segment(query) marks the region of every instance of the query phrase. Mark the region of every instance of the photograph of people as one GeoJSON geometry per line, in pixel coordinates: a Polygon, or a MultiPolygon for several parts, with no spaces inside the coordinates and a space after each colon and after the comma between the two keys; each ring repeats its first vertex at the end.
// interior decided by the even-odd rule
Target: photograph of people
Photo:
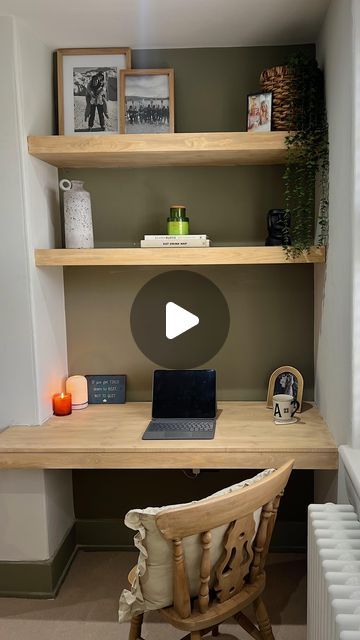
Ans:
{"type": "Polygon", "coordinates": [[[248,131],[258,127],[260,123],[260,113],[258,95],[250,96],[249,97],[248,120],[248,131]]]}
{"type": "Polygon", "coordinates": [[[285,372],[278,376],[275,382],[274,394],[284,394],[291,395],[296,401],[298,392],[298,383],[296,378],[291,372],[285,372]]]}
{"type": "Polygon", "coordinates": [[[102,68],[74,68],[73,73],[74,101],[74,132],[118,132],[118,89],[117,68],[104,67],[102,68]]]}
{"type": "Polygon", "coordinates": [[[260,109],[260,126],[269,124],[269,107],[265,99],[264,98],[261,102],[260,109]]]}
{"type": "Polygon", "coordinates": [[[171,100],[171,88],[170,83],[174,81],[168,72],[160,73],[161,69],[158,73],[136,73],[133,71],[128,71],[124,72],[124,90],[123,88],[124,101],[122,121],[122,132],[127,134],[148,133],[167,133],[173,131],[173,104],[171,100]]]}
{"type": "Polygon", "coordinates": [[[263,94],[254,94],[248,96],[247,126],[247,131],[255,131],[260,132],[271,131],[271,120],[272,98],[272,93],[265,93],[263,94]]]}

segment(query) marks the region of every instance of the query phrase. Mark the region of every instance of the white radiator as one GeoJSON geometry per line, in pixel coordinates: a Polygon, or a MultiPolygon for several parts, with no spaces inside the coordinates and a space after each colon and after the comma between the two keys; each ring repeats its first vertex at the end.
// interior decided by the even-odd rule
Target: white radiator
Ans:
{"type": "Polygon", "coordinates": [[[315,504],[309,506],[308,519],[308,586],[307,619],[307,640],[360,640],[360,523],[352,505],[315,504]]]}

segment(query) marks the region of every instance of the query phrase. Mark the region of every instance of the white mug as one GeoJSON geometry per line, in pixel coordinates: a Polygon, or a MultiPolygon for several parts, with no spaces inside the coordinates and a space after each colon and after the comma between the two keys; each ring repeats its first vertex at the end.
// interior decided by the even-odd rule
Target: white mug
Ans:
{"type": "Polygon", "coordinates": [[[292,421],[296,412],[299,408],[300,404],[292,395],[284,394],[277,394],[273,396],[273,417],[276,422],[281,422],[286,423],[292,421]]]}

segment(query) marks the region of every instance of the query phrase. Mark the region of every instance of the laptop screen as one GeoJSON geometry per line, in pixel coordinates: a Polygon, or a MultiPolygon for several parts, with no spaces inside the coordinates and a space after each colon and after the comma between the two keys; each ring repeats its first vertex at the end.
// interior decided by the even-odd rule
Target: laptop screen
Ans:
{"type": "Polygon", "coordinates": [[[153,381],[153,397],[152,414],[153,418],[215,418],[216,414],[216,372],[212,369],[205,370],[155,370],[153,381]]]}

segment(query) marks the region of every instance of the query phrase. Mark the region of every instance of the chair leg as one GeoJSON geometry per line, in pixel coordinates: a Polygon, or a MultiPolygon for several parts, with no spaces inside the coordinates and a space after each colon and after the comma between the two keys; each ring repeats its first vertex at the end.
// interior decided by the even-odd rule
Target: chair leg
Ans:
{"type": "Polygon", "coordinates": [[[141,633],[143,618],[143,614],[138,614],[140,615],[135,616],[131,619],[131,623],[129,635],[129,640],[141,640],[141,633]]]}
{"type": "Polygon", "coordinates": [[[272,630],[271,623],[264,603],[261,597],[257,597],[253,603],[255,614],[263,640],[275,640],[272,630]]]}
{"type": "Polygon", "coordinates": [[[239,624],[250,636],[256,640],[263,640],[263,637],[259,629],[251,622],[247,616],[240,611],[234,617],[239,624]]]}
{"type": "Polygon", "coordinates": [[[217,625],[213,627],[212,632],[212,636],[214,636],[214,637],[219,635],[219,626],[217,625]]]}
{"type": "MultiPolygon", "coordinates": [[[[194,631],[188,634],[180,640],[198,640],[209,633],[211,631],[212,631],[218,627],[210,627],[198,631],[194,631]]],[[[218,634],[219,633],[215,634],[218,635],[218,634]]]]}

